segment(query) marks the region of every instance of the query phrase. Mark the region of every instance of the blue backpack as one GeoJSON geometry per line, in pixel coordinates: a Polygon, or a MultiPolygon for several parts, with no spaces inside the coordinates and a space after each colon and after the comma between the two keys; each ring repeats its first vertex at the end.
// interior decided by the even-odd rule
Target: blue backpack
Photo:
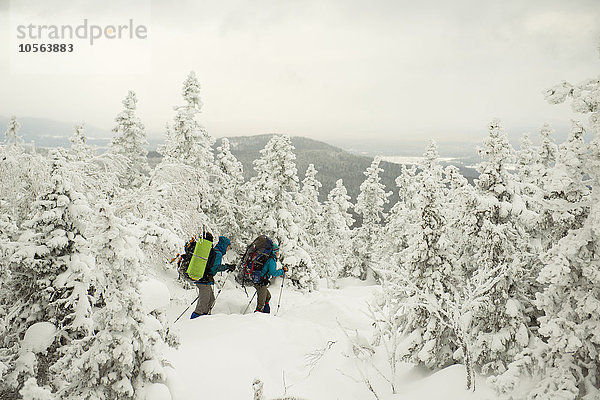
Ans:
{"type": "Polygon", "coordinates": [[[242,259],[243,270],[245,278],[249,279],[252,283],[257,284],[263,283],[263,268],[268,259],[271,257],[273,249],[273,241],[265,235],[260,235],[248,247],[242,259]]]}

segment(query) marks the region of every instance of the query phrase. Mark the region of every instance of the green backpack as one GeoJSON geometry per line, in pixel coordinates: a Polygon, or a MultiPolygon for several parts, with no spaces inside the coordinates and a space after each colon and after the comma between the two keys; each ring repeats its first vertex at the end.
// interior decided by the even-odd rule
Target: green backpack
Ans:
{"type": "Polygon", "coordinates": [[[207,264],[212,246],[212,236],[205,235],[203,239],[197,241],[191,256],[190,262],[186,271],[187,275],[193,280],[197,280],[203,277],[204,275],[207,264]]]}

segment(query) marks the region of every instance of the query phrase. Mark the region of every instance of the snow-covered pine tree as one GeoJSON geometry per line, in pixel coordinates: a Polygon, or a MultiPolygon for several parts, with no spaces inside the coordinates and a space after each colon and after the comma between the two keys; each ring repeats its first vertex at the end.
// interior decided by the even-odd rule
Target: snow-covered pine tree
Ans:
{"type": "Polygon", "coordinates": [[[585,220],[589,211],[589,207],[584,200],[589,194],[589,189],[584,179],[587,172],[584,164],[585,160],[586,146],[583,139],[585,130],[581,124],[574,121],[566,142],[560,145],[555,164],[546,171],[543,186],[544,195],[542,201],[540,227],[543,250],[547,250],[555,244],[571,230],[580,228],[585,220]]]}
{"type": "Polygon", "coordinates": [[[18,226],[27,218],[34,202],[38,196],[46,192],[49,184],[49,173],[50,169],[47,159],[38,154],[29,154],[21,145],[0,145],[0,213],[8,217],[10,221],[18,226]]]}
{"type": "Polygon", "coordinates": [[[474,194],[472,188],[453,166],[445,169],[446,178],[442,180],[442,168],[436,163],[437,157],[434,144],[427,151],[419,173],[414,166],[409,169],[403,166],[403,173],[396,181],[400,189],[400,202],[395,205],[386,229],[392,235],[396,234],[401,236],[393,246],[392,253],[382,258],[378,268],[382,278],[382,291],[370,305],[376,328],[375,345],[382,344],[386,352],[392,375],[391,382],[394,389],[393,377],[399,362],[406,360],[436,368],[457,362],[464,362],[467,370],[466,381],[467,387],[475,389],[475,372],[472,347],[473,339],[471,332],[473,311],[478,309],[498,280],[494,271],[476,270],[468,278],[462,272],[456,259],[458,239],[463,236],[453,231],[459,229],[464,206],[474,194]]]}
{"type": "Polygon", "coordinates": [[[71,146],[69,150],[68,156],[70,160],[77,161],[86,161],[93,157],[94,151],[92,147],[87,142],[87,138],[85,134],[84,124],[82,123],[75,126],[75,130],[73,134],[70,139],[71,146]]]}
{"type": "MultiPolygon", "coordinates": [[[[325,237],[321,237],[319,228],[322,224],[322,219],[323,207],[319,200],[319,191],[322,185],[316,177],[318,173],[313,164],[309,164],[307,168],[300,192],[299,201],[300,205],[303,210],[303,217],[301,220],[303,229],[306,233],[312,251],[311,258],[315,260],[322,258],[322,253],[320,248],[324,240],[331,240],[331,238],[325,237]]],[[[320,277],[326,277],[325,265],[319,264],[315,266],[320,277]]]]}
{"type": "Polygon", "coordinates": [[[143,189],[137,198],[129,203],[130,210],[140,217],[150,215],[149,219],[158,222],[162,227],[171,229],[181,235],[187,237],[202,231],[202,226],[209,226],[209,220],[202,207],[203,195],[210,190],[207,182],[203,180],[204,177],[197,168],[180,163],[161,162],[152,172],[149,187],[143,189]]]}
{"type": "Polygon", "coordinates": [[[90,330],[89,318],[92,311],[89,306],[90,278],[88,273],[90,260],[85,235],[87,216],[89,209],[84,197],[72,189],[68,181],[64,179],[66,163],[60,151],[54,151],[50,181],[50,189],[34,203],[31,218],[24,225],[25,229],[13,247],[8,267],[12,276],[1,294],[1,304],[7,311],[6,322],[9,327],[7,334],[2,338],[2,359],[8,359],[9,370],[1,390],[5,393],[22,388],[27,378],[35,378],[36,385],[57,388],[48,368],[59,356],[63,346],[67,345],[83,331],[90,330]],[[50,323],[59,329],[47,353],[36,353],[22,341],[25,331],[36,322],[50,323]]]}
{"type": "Polygon", "coordinates": [[[467,179],[462,175],[456,166],[450,165],[445,168],[444,173],[444,181],[446,188],[446,196],[447,222],[452,235],[458,235],[453,238],[453,241],[460,242],[460,236],[462,235],[461,228],[463,222],[462,217],[467,204],[472,203],[475,195],[473,186],[469,184],[467,179]]]}
{"type": "Polygon", "coordinates": [[[459,347],[459,341],[447,317],[442,316],[443,311],[449,309],[448,301],[454,298],[460,282],[456,265],[454,245],[450,239],[445,212],[445,189],[442,177],[443,171],[438,161],[437,147],[433,141],[425,153],[420,172],[413,183],[416,187],[414,222],[406,225],[407,247],[401,251],[399,264],[387,268],[384,273],[385,279],[383,285],[388,296],[394,296],[390,301],[390,309],[400,304],[401,315],[395,323],[395,328],[408,338],[404,353],[400,355],[403,360],[424,365],[430,368],[442,367],[454,362],[453,354],[459,347]]]}
{"type": "Polygon", "coordinates": [[[242,188],[244,183],[243,170],[243,166],[231,152],[231,145],[227,138],[221,139],[221,145],[217,147],[216,162],[218,173],[212,186],[215,193],[214,223],[218,230],[229,237],[232,241],[232,245],[236,252],[241,252],[245,250],[245,246],[253,239],[247,228],[249,217],[246,213],[248,204],[245,192],[242,188]]]}
{"type": "MultiPolygon", "coordinates": [[[[301,196],[302,205],[304,209],[304,227],[306,231],[311,237],[316,238],[318,233],[318,226],[321,220],[322,210],[322,205],[319,200],[319,191],[322,185],[316,177],[318,172],[315,168],[313,164],[309,164],[305,173],[305,179],[302,181],[301,196]]],[[[313,240],[313,246],[316,244],[313,240]]]]}
{"type": "Polygon", "coordinates": [[[19,146],[23,143],[23,139],[18,135],[21,125],[17,120],[16,116],[11,116],[7,128],[5,132],[5,142],[12,145],[19,146]]]}
{"type": "MultiPolygon", "coordinates": [[[[159,179],[164,178],[170,182],[170,175],[176,176],[190,173],[180,165],[184,165],[197,170],[190,178],[196,181],[195,187],[197,188],[196,195],[200,196],[200,202],[203,212],[212,215],[211,209],[214,201],[210,188],[211,178],[217,174],[212,147],[215,141],[196,120],[196,114],[201,112],[202,102],[200,98],[200,85],[193,70],[183,83],[182,94],[185,105],[173,107],[176,112],[172,126],[167,125],[165,144],[159,148],[159,152],[163,155],[163,159],[157,167],[155,172],[159,179]]],[[[156,175],[151,181],[157,180],[156,175]]]]}
{"type": "Polygon", "coordinates": [[[196,120],[196,114],[200,114],[203,103],[200,98],[200,85],[197,79],[194,71],[191,71],[183,84],[182,93],[185,104],[181,106],[174,106],[176,113],[172,125],[168,127],[168,133],[165,144],[161,149],[161,154],[169,161],[178,161],[189,165],[193,165],[209,173],[214,159],[211,146],[214,144],[214,140],[196,120]]]}
{"type": "Polygon", "coordinates": [[[93,204],[100,199],[110,198],[114,198],[117,191],[119,191],[120,183],[119,177],[127,173],[129,165],[125,158],[119,155],[114,155],[108,152],[100,155],[95,155],[95,148],[87,143],[87,139],[85,133],[84,124],[77,124],[70,140],[71,146],[66,155],[69,166],[65,172],[65,179],[69,180],[75,190],[85,195],[89,203],[93,204]]]}
{"type": "Polygon", "coordinates": [[[408,245],[409,229],[409,225],[417,223],[418,218],[416,202],[418,190],[416,174],[417,174],[416,166],[412,165],[409,169],[406,165],[402,165],[402,174],[396,178],[395,182],[399,192],[399,200],[392,207],[383,228],[382,235],[386,240],[376,244],[376,251],[380,256],[378,269],[384,270],[391,266],[396,266],[401,264],[399,256],[408,245]]]}
{"type": "Polygon", "coordinates": [[[388,198],[392,192],[386,192],[379,175],[382,170],[379,165],[381,161],[380,157],[376,157],[364,173],[366,178],[360,187],[360,191],[354,209],[362,218],[361,225],[354,229],[353,246],[353,258],[343,271],[343,276],[353,276],[358,277],[363,280],[367,279],[370,270],[373,266],[375,256],[374,251],[376,244],[382,240],[381,233],[381,228],[386,216],[384,212],[384,206],[389,202],[388,198]]]}
{"type": "Polygon", "coordinates": [[[162,353],[167,338],[166,327],[153,313],[147,314],[141,301],[140,286],[144,276],[142,269],[144,256],[139,246],[139,231],[114,215],[109,204],[100,204],[98,219],[93,229],[91,244],[95,254],[95,274],[94,311],[92,321],[93,334],[85,336],[74,342],[62,352],[62,356],[50,369],[68,384],[59,389],[60,399],[130,399],[139,398],[139,393],[145,384],[165,380],[164,359],[162,353]]]}
{"type": "Polygon", "coordinates": [[[535,165],[538,164],[537,154],[534,150],[531,140],[528,133],[526,133],[521,137],[520,149],[517,151],[516,156],[517,178],[521,184],[521,192],[526,196],[531,197],[535,196],[538,188],[538,182],[535,173],[535,165]]]}
{"type": "Polygon", "coordinates": [[[128,166],[126,174],[121,177],[121,183],[123,188],[133,188],[138,187],[145,183],[150,169],[148,164],[147,157],[148,152],[146,148],[148,144],[145,129],[140,119],[136,116],[137,102],[137,98],[135,92],[129,91],[122,103],[124,107],[123,111],[119,113],[115,119],[116,125],[113,129],[115,135],[112,140],[110,146],[110,151],[114,153],[122,156],[126,159],[128,166]]]}
{"type": "Polygon", "coordinates": [[[489,136],[479,152],[483,160],[478,167],[480,175],[476,183],[476,196],[463,209],[460,241],[457,247],[460,251],[459,260],[463,274],[467,280],[474,276],[498,276],[498,280],[488,292],[484,301],[475,307],[472,314],[472,328],[470,333],[473,338],[472,352],[474,365],[479,365],[484,373],[502,371],[529,341],[528,329],[535,287],[536,272],[533,268],[536,258],[521,218],[530,218],[519,192],[519,185],[507,169],[514,159],[514,153],[498,120],[489,125],[489,136]]]}
{"type": "Polygon", "coordinates": [[[409,168],[402,164],[402,174],[395,179],[399,192],[399,200],[392,208],[382,231],[382,236],[387,239],[376,244],[375,250],[379,257],[375,265],[379,276],[382,281],[382,289],[369,305],[376,328],[374,338],[374,345],[383,344],[387,354],[392,377],[396,375],[396,365],[403,360],[399,350],[400,343],[404,338],[399,325],[407,322],[403,317],[405,310],[401,311],[401,307],[407,297],[406,286],[401,283],[403,265],[401,256],[408,245],[409,236],[412,231],[411,226],[417,223],[418,218],[415,201],[417,197],[416,166],[409,168]]]}
{"type": "MultiPolygon", "coordinates": [[[[552,166],[556,162],[558,152],[558,148],[553,137],[552,138],[553,131],[548,124],[544,124],[540,129],[539,134],[539,139],[540,143],[539,152],[537,157],[538,161],[542,168],[542,172],[543,172],[552,166]]],[[[539,174],[539,176],[543,176],[543,174],[539,174]]]]}
{"type": "Polygon", "coordinates": [[[526,212],[522,212],[519,218],[519,222],[523,227],[531,238],[531,242],[537,249],[532,252],[539,253],[542,249],[542,241],[545,239],[540,237],[540,225],[542,222],[543,199],[544,195],[542,186],[543,182],[542,176],[548,171],[543,166],[539,159],[538,151],[533,145],[527,132],[521,137],[521,145],[519,149],[516,153],[516,170],[515,177],[517,181],[518,189],[516,190],[520,195],[526,212]]]}
{"type": "Polygon", "coordinates": [[[348,262],[348,258],[352,247],[351,238],[352,236],[351,227],[355,222],[350,212],[352,205],[346,189],[341,178],[336,182],[336,186],[330,192],[324,204],[323,211],[323,217],[320,223],[320,249],[323,258],[321,263],[330,289],[335,287],[337,278],[340,272],[348,262]]]}
{"type": "MultiPolygon", "coordinates": [[[[586,203],[591,207],[581,227],[575,227],[543,256],[544,266],[539,276],[539,281],[546,286],[536,297],[536,304],[545,314],[540,319],[540,333],[543,339],[541,347],[541,381],[528,397],[535,399],[557,399],[600,398],[600,332],[598,328],[600,324],[600,221],[600,79],[588,79],[575,86],[565,82],[547,91],[547,100],[552,104],[562,103],[568,98],[572,99],[572,107],[575,112],[589,115],[589,124],[595,138],[581,151],[574,152],[564,163],[573,166],[580,164],[581,169],[589,174],[590,180],[587,185],[592,188],[588,198],[581,197],[579,192],[581,181],[574,182],[574,195],[570,197],[570,206],[581,207],[586,203]]],[[[582,130],[580,124],[575,124],[577,137],[582,130]]]]}
{"type": "Polygon", "coordinates": [[[65,169],[65,179],[69,181],[75,190],[85,195],[91,206],[102,199],[109,199],[114,200],[121,189],[124,177],[129,176],[132,165],[126,155],[114,150],[97,155],[94,147],[89,145],[85,133],[84,124],[77,124],[70,140],[71,146],[66,155],[69,167],[65,169]]]}
{"type": "Polygon", "coordinates": [[[280,243],[282,263],[292,268],[288,274],[292,282],[300,288],[310,290],[316,287],[316,276],[310,255],[311,251],[307,236],[301,225],[302,212],[297,200],[299,196],[299,186],[292,143],[289,136],[274,135],[261,151],[261,157],[253,162],[257,175],[248,181],[248,191],[251,205],[253,204],[252,213],[255,224],[255,236],[264,233],[280,243]]]}

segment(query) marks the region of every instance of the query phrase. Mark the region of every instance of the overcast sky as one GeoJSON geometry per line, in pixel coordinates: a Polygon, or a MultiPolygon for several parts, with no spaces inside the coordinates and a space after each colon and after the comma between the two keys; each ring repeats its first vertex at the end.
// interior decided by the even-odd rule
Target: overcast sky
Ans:
{"type": "Polygon", "coordinates": [[[312,0],[192,1],[107,1],[23,0],[11,2],[0,0],[0,55],[0,115],[45,118],[73,122],[81,121],[110,130],[128,89],[138,93],[138,111],[151,136],[162,135],[165,124],[173,119],[173,106],[181,103],[181,84],[191,69],[195,71],[202,85],[203,110],[198,119],[214,137],[274,133],[305,136],[326,141],[396,140],[480,141],[487,133],[486,125],[492,118],[501,118],[510,134],[515,137],[528,130],[534,134],[545,121],[551,123],[561,134],[574,116],[568,106],[551,106],[544,102],[542,90],[564,79],[574,82],[600,75],[600,1],[416,1],[392,0],[374,1],[312,0]],[[100,24],[125,23],[130,19],[148,27],[148,38],[143,40],[106,41],[91,46],[77,41],[74,53],[67,55],[28,54],[26,59],[17,53],[17,44],[36,41],[17,41],[14,23],[30,22],[40,24],[81,24],[83,17],[100,24]],[[74,68],[73,72],[60,71],[67,66],[74,68]]]}

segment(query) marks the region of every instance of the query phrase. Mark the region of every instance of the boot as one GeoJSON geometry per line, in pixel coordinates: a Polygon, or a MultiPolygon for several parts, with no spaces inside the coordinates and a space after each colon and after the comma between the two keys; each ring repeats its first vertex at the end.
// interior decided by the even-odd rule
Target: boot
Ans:
{"type": "Polygon", "coordinates": [[[194,319],[201,316],[200,315],[200,314],[195,313],[197,312],[192,312],[191,317],[190,315],[190,319],[194,319]]]}

